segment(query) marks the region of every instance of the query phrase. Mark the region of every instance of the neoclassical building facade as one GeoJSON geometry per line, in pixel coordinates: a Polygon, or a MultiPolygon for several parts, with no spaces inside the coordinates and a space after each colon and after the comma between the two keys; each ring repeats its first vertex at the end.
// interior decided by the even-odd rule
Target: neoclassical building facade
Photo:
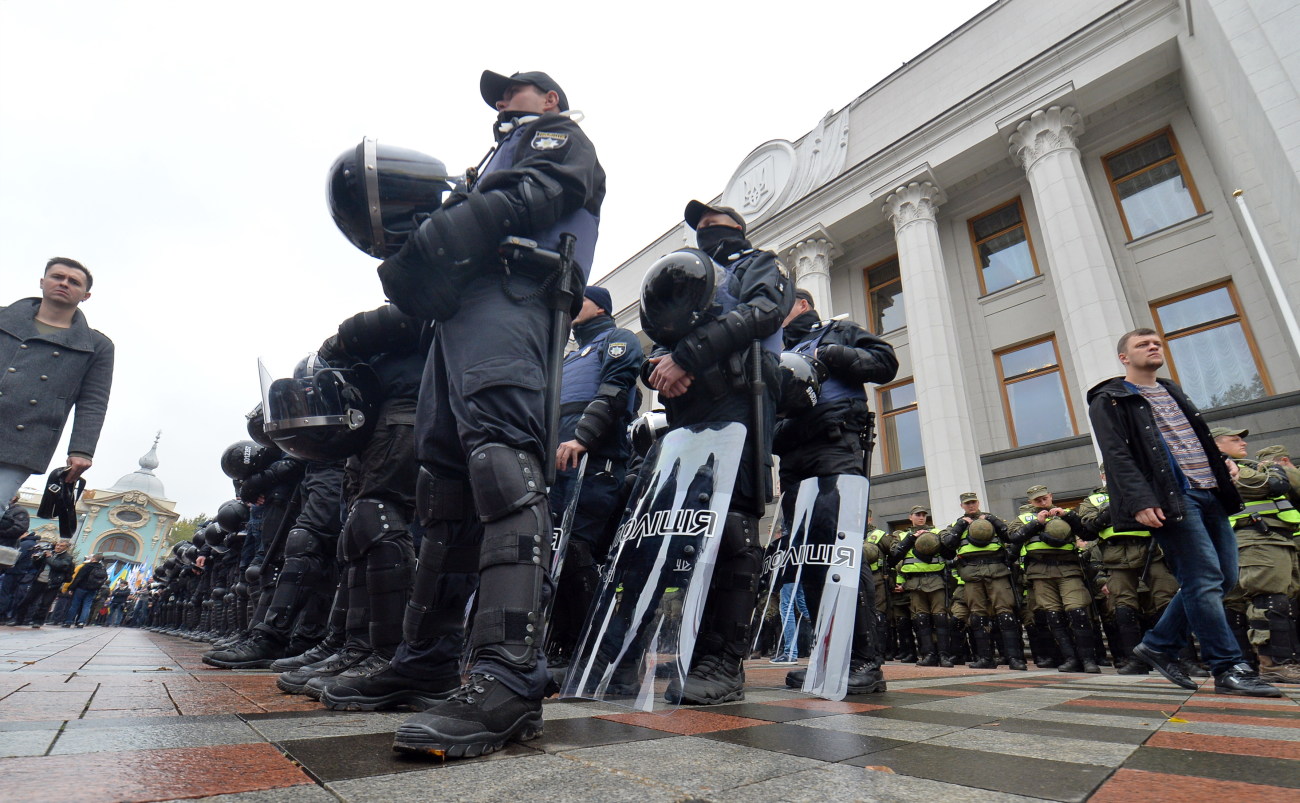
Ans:
{"type": "MultiPolygon", "coordinates": [[[[759,143],[716,200],[745,214],[755,246],[777,251],[799,286],[810,290],[823,317],[844,315],[892,342],[901,360],[897,380],[869,389],[880,441],[873,462],[873,511],[878,522],[899,520],[914,503],[930,504],[941,524],[957,517],[959,493],[974,489],[993,512],[1010,516],[1031,484],[1045,483],[1063,499],[1083,497],[1099,480],[1084,397],[1091,386],[1120,372],[1114,348],[1119,335],[1139,325],[1156,328],[1167,342],[1169,369],[1211,420],[1249,429],[1253,449],[1279,442],[1300,450],[1300,351],[1294,322],[1300,279],[1300,5],[1256,0],[1084,0],[1069,4],[1001,0],[825,119],[799,141],[759,143]]],[[[660,256],[692,242],[679,222],[601,280],[617,299],[636,299],[644,271],[660,256]]],[[[635,302],[616,314],[620,326],[640,327],[635,302]]]]}

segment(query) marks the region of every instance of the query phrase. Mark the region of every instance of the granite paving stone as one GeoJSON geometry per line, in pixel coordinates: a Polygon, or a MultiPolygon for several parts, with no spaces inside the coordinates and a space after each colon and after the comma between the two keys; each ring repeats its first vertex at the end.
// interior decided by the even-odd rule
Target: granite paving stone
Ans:
{"type": "Polygon", "coordinates": [[[1120,728],[1012,717],[999,720],[980,727],[986,729],[996,729],[1014,733],[1047,736],[1136,745],[1144,743],[1149,737],[1151,731],[1144,729],[1120,728]]]}
{"type": "Polygon", "coordinates": [[[1137,749],[1137,745],[1033,734],[987,728],[967,730],[929,740],[928,744],[1073,763],[1093,764],[1110,767],[1118,767],[1137,749]]]}
{"type": "Polygon", "coordinates": [[[1237,801],[1252,803],[1296,803],[1295,789],[1236,781],[1222,781],[1190,776],[1120,769],[1090,798],[1090,803],[1128,803],[1157,799],[1151,792],[1158,790],[1160,803],[1203,803],[1208,800],[1237,801]]]}
{"type": "Polygon", "coordinates": [[[4,732],[0,737],[0,758],[5,758],[23,756],[40,756],[45,754],[59,732],[57,728],[53,729],[39,729],[4,732]]]}
{"type": "Polygon", "coordinates": [[[289,740],[380,733],[387,733],[391,736],[410,713],[358,713],[326,711],[317,706],[301,716],[286,719],[282,713],[278,718],[254,719],[252,715],[244,717],[252,729],[265,739],[274,742],[281,742],[289,740]]]}
{"type": "Polygon", "coordinates": [[[869,758],[869,765],[888,767],[896,773],[1007,793],[1065,801],[1081,801],[1113,772],[1110,767],[968,750],[926,743],[917,744],[873,754],[869,758]]]}
{"type": "Polygon", "coordinates": [[[639,777],[634,772],[609,769],[581,760],[546,754],[535,754],[508,761],[486,762],[452,762],[437,768],[391,775],[331,782],[326,787],[350,803],[390,803],[409,800],[454,801],[494,803],[505,800],[518,800],[522,789],[545,789],[547,802],[567,803],[592,800],[622,803],[679,801],[688,796],[687,790],[639,777]]]}
{"type": "Polygon", "coordinates": [[[1154,734],[1143,744],[1147,747],[1158,747],[1199,751],[1289,759],[1300,761],[1300,742],[1288,742],[1255,738],[1220,736],[1204,736],[1192,734],[1161,731],[1154,734]]]}
{"type": "Polygon", "coordinates": [[[965,726],[942,725],[926,723],[913,723],[861,715],[839,715],[830,717],[802,720],[793,723],[800,727],[815,728],[911,741],[923,741],[957,731],[963,730],[965,726]]]}
{"type": "MultiPolygon", "coordinates": [[[[527,743],[528,747],[550,753],[557,753],[585,747],[671,737],[670,732],[595,717],[575,718],[545,721],[543,736],[527,743]]],[[[751,728],[742,728],[735,730],[723,731],[723,733],[744,732],[751,728]]]]}
{"type": "Polygon", "coordinates": [[[263,741],[262,737],[247,724],[240,721],[192,723],[172,720],[166,724],[135,725],[124,727],[112,727],[68,729],[62,733],[51,751],[53,755],[116,751],[237,744],[263,741]]]}
{"type": "Polygon", "coordinates": [[[1278,728],[1246,724],[1237,724],[1213,722],[1167,722],[1161,727],[1161,732],[1176,732],[1215,736],[1228,736],[1252,738],[1260,738],[1279,741],[1300,742],[1300,730],[1289,728],[1278,728]]]}
{"type": "Polygon", "coordinates": [[[884,771],[858,765],[871,756],[849,762],[807,770],[756,783],[728,791],[726,798],[729,803],[766,803],[773,800],[794,803],[823,803],[827,801],[870,801],[884,803],[904,803],[912,801],[941,801],[945,803],[1026,803],[1041,799],[995,792],[884,771]]]}
{"type": "Polygon", "coordinates": [[[1300,788],[1300,766],[1294,760],[1248,755],[1214,753],[1142,746],[1124,764],[1125,769],[1142,770],[1225,780],[1248,779],[1253,783],[1300,788]]]}
{"type": "Polygon", "coordinates": [[[796,756],[782,756],[775,761],[772,753],[765,750],[689,736],[669,738],[581,749],[559,754],[590,765],[629,774],[686,789],[695,794],[708,796],[722,793],[733,788],[805,769],[820,766],[823,762],[796,756]]]}
{"type": "Polygon", "coordinates": [[[398,753],[392,750],[393,734],[388,732],[368,734],[285,741],[277,745],[314,778],[322,782],[409,772],[420,772],[456,764],[507,760],[522,756],[536,754],[540,752],[524,744],[510,743],[500,751],[481,757],[449,763],[435,759],[398,753]]]}
{"type": "Polygon", "coordinates": [[[819,729],[802,728],[792,723],[773,723],[760,726],[704,734],[703,738],[762,749],[775,753],[811,758],[827,762],[836,762],[909,744],[901,740],[819,729]]]}

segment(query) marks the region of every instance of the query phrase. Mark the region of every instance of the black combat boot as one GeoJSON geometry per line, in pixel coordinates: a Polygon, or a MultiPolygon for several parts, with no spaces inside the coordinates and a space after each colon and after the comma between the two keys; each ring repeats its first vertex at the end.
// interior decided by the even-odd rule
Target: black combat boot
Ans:
{"type": "Polygon", "coordinates": [[[270,635],[263,633],[255,633],[252,637],[229,649],[205,654],[201,660],[206,664],[225,669],[252,669],[269,668],[274,661],[285,656],[285,648],[270,635]]]}
{"type": "Polygon", "coordinates": [[[1078,608],[1067,612],[1077,657],[1084,673],[1099,674],[1100,669],[1095,658],[1097,640],[1088,609],[1078,608]]]}
{"type": "Polygon", "coordinates": [[[298,669],[282,673],[277,679],[277,686],[280,690],[290,694],[306,694],[314,699],[320,699],[319,688],[309,688],[311,681],[336,675],[364,660],[370,654],[367,649],[350,645],[323,659],[298,669]]]}
{"type": "Polygon", "coordinates": [[[968,668],[981,669],[997,669],[997,664],[993,656],[993,649],[991,628],[987,618],[974,614],[971,618],[970,631],[973,640],[976,659],[968,664],[968,668]]]}
{"type": "Polygon", "coordinates": [[[912,623],[915,631],[919,658],[916,666],[931,667],[937,667],[939,663],[939,658],[934,645],[932,617],[927,613],[920,613],[913,616],[912,623]]]}
{"type": "Polygon", "coordinates": [[[509,741],[528,741],[542,734],[543,728],[542,706],[540,700],[526,700],[511,690],[492,674],[474,672],[467,682],[429,710],[411,717],[398,728],[394,738],[394,749],[401,752],[427,754],[445,758],[474,757],[498,751],[509,741]]]}
{"type": "Polygon", "coordinates": [[[1079,672],[1083,671],[1083,665],[1076,653],[1064,612],[1054,611],[1048,611],[1048,619],[1051,633],[1063,660],[1056,668],[1060,672],[1079,672]]]}
{"type": "Polygon", "coordinates": [[[1002,640],[1003,650],[1009,669],[1017,671],[1025,671],[1027,667],[1024,660],[1023,649],[1019,620],[1011,613],[998,614],[999,632],[1002,640]]]}
{"type": "Polygon", "coordinates": [[[355,711],[371,711],[407,708],[422,711],[447,698],[460,687],[460,678],[456,674],[428,680],[402,675],[385,663],[382,668],[375,666],[364,673],[348,671],[349,677],[338,676],[321,692],[320,701],[330,710],[355,711]]]}

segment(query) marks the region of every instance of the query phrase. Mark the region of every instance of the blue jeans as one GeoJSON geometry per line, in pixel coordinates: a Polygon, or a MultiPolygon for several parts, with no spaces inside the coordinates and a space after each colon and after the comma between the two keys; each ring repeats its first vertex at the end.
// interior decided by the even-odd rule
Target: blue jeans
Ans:
{"type": "Polygon", "coordinates": [[[783,632],[782,640],[778,647],[778,654],[798,658],[798,620],[794,614],[796,606],[801,616],[808,619],[810,615],[805,599],[804,591],[801,584],[787,583],[780,588],[780,610],[783,632]]]}
{"type": "Polygon", "coordinates": [[[1181,522],[1166,521],[1164,526],[1152,531],[1180,587],[1158,622],[1143,638],[1144,646],[1173,657],[1187,644],[1186,634],[1189,627],[1200,643],[1201,657],[1217,675],[1243,660],[1239,647],[1228,625],[1223,604],[1224,594],[1235,586],[1238,576],[1238,549],[1235,535],[1225,511],[1211,491],[1191,488],[1184,495],[1185,516],[1181,522]]]}
{"type": "Polygon", "coordinates": [[[85,624],[89,618],[97,590],[83,589],[79,588],[73,591],[72,599],[69,606],[65,623],[70,624],[85,624]]]}

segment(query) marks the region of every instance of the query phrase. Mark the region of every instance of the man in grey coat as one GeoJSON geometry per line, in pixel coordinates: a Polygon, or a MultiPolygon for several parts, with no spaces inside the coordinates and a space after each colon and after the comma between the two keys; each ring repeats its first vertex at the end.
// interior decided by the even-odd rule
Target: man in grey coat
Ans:
{"type": "Polygon", "coordinates": [[[75,260],[56,256],[48,262],[40,282],[42,297],[22,299],[0,309],[0,499],[10,500],[30,475],[46,472],[71,411],[76,408],[67,461],[69,470],[65,480],[73,481],[90,467],[107,409],[113,372],[114,346],[109,338],[90,327],[77,305],[90,297],[93,278],[89,270],[75,260]]]}

